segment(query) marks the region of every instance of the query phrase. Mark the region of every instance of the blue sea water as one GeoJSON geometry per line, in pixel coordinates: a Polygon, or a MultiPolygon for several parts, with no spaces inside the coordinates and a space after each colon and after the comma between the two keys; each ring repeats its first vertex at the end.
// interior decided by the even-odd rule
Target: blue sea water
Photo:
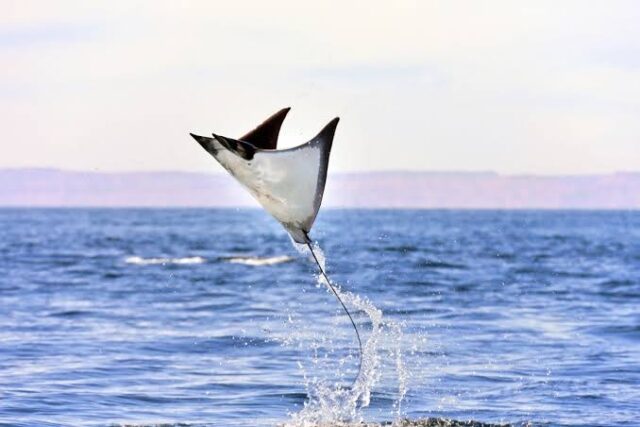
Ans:
{"type": "MultiPolygon", "coordinates": [[[[304,406],[325,399],[335,385],[349,386],[358,364],[354,332],[333,296],[316,281],[313,262],[296,251],[280,226],[260,210],[160,209],[2,209],[0,215],[0,425],[150,425],[271,426],[296,422],[304,406]]],[[[377,342],[370,342],[373,359],[369,406],[358,409],[356,420],[373,422],[440,417],[483,422],[562,426],[640,426],[640,212],[324,210],[311,233],[325,252],[328,275],[343,288],[368,300],[384,313],[377,342]]],[[[351,306],[365,341],[375,333],[369,315],[351,306]]]]}

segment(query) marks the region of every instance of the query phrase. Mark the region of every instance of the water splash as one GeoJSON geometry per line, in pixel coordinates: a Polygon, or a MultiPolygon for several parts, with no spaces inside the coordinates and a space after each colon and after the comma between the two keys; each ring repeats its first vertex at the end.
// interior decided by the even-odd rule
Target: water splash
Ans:
{"type": "MultiPolygon", "coordinates": [[[[284,425],[289,427],[300,426],[335,425],[341,423],[363,423],[361,409],[369,406],[371,399],[371,392],[381,376],[381,359],[386,356],[390,357],[396,372],[398,388],[396,400],[393,405],[396,419],[400,419],[402,415],[402,403],[407,391],[407,375],[402,352],[403,333],[401,324],[384,318],[383,312],[374,305],[369,299],[341,289],[340,285],[332,281],[331,283],[340,297],[349,308],[355,308],[357,312],[366,313],[371,327],[364,344],[362,358],[362,368],[352,387],[344,387],[328,379],[320,379],[314,376],[308,377],[303,366],[299,364],[304,376],[307,393],[309,397],[301,411],[292,415],[290,421],[284,425]],[[381,341],[388,341],[391,345],[390,351],[383,352],[381,341]]],[[[325,269],[326,258],[320,247],[314,243],[313,249],[321,266],[325,269]]],[[[336,377],[340,378],[344,375],[342,371],[345,361],[353,359],[351,354],[339,361],[336,377]]],[[[329,292],[329,285],[321,274],[317,274],[317,286],[325,286],[329,292]]],[[[303,245],[294,244],[297,250],[306,256],[310,256],[309,249],[303,245]]],[[[317,362],[318,354],[314,350],[314,362],[317,362]]]]}

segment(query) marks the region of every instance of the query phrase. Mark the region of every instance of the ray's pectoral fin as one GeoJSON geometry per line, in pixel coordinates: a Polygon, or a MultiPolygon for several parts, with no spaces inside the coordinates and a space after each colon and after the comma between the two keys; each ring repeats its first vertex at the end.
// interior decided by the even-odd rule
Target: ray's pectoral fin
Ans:
{"type": "Polygon", "coordinates": [[[317,144],[320,148],[320,157],[317,181],[315,197],[314,198],[314,211],[313,218],[308,226],[307,233],[309,232],[322,202],[326,181],[330,154],[336,129],[339,121],[338,116],[328,123],[310,143],[311,144],[317,144]]]}
{"type": "Polygon", "coordinates": [[[277,166],[280,171],[278,180],[274,181],[271,192],[280,195],[280,199],[285,203],[285,207],[274,206],[266,201],[261,203],[285,228],[297,243],[309,243],[310,239],[308,235],[312,227],[322,202],[325,188],[330,153],[339,117],[331,121],[312,139],[305,144],[286,150],[267,152],[260,152],[259,156],[269,157],[271,165],[277,166]]]}
{"type": "Polygon", "coordinates": [[[277,147],[277,142],[281,126],[290,109],[288,106],[274,114],[253,130],[238,139],[249,143],[260,149],[266,149],[275,150],[277,147]]]}

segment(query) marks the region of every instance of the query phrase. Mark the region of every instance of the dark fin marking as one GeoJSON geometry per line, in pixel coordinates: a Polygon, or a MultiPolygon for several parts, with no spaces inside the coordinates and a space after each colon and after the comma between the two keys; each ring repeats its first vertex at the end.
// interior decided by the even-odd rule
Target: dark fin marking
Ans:
{"type": "Polygon", "coordinates": [[[190,134],[202,147],[204,149],[213,156],[217,155],[217,151],[214,146],[214,142],[213,138],[210,138],[197,135],[190,133],[190,134]]]}
{"type": "Polygon", "coordinates": [[[336,117],[327,124],[310,142],[312,144],[316,144],[320,146],[321,154],[317,183],[314,202],[314,215],[303,224],[303,231],[307,233],[309,232],[314,222],[321,205],[323,197],[328,170],[329,158],[336,129],[339,121],[339,117],[336,117]]]}
{"type": "Polygon", "coordinates": [[[305,232],[305,236],[307,240],[306,244],[309,249],[316,264],[330,289],[338,300],[350,321],[356,334],[359,348],[359,361],[358,372],[352,383],[352,388],[356,383],[361,374],[363,359],[363,350],[362,341],[356,324],[352,316],[333,285],[332,284],[320,263],[315,253],[309,236],[305,232]]]}
{"type": "Polygon", "coordinates": [[[237,140],[229,138],[214,134],[212,134],[215,139],[222,145],[230,151],[241,157],[246,160],[252,160],[256,151],[257,151],[256,147],[251,144],[244,141],[237,140]]]}
{"type": "Polygon", "coordinates": [[[260,149],[266,149],[275,150],[277,147],[277,141],[282,123],[291,107],[287,107],[272,115],[256,128],[240,138],[239,140],[249,143],[260,149]]]}

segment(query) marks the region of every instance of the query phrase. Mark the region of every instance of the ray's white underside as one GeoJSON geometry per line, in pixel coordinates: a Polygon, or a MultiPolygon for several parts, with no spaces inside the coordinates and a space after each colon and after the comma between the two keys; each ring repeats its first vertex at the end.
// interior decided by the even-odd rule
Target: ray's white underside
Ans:
{"type": "Polygon", "coordinates": [[[282,223],[297,241],[305,237],[296,235],[302,230],[308,230],[313,222],[317,212],[318,183],[320,172],[322,154],[320,145],[312,142],[289,150],[265,150],[256,152],[252,160],[247,160],[225,148],[221,143],[214,138],[214,146],[218,152],[214,155],[220,164],[234,176],[269,213],[282,223]]]}

